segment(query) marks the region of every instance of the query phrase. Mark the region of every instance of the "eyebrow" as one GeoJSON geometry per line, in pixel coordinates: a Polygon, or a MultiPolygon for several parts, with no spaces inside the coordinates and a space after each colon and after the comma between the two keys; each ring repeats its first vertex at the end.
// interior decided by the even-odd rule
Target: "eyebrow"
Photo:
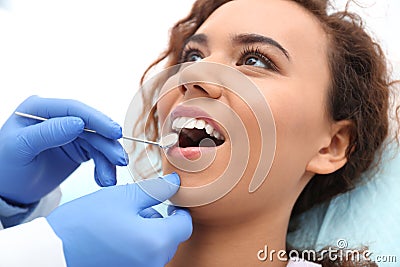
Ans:
{"type": "Polygon", "coordinates": [[[234,44],[250,44],[259,43],[264,44],[271,45],[277,48],[285,55],[288,60],[290,60],[290,56],[287,50],[283,48],[283,46],[273,39],[272,38],[257,34],[239,34],[232,37],[234,44]]]}
{"type": "Polygon", "coordinates": [[[188,43],[193,42],[203,45],[207,45],[208,41],[208,39],[206,35],[204,34],[195,34],[186,39],[186,40],[183,45],[183,49],[188,43]]]}

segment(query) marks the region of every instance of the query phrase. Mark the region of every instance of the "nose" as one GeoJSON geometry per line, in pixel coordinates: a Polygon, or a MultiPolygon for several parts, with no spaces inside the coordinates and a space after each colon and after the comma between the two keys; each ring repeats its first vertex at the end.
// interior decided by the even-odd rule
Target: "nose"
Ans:
{"type": "Polygon", "coordinates": [[[194,63],[184,68],[180,73],[179,82],[181,85],[180,90],[184,97],[190,99],[198,97],[207,97],[217,99],[222,96],[223,88],[222,82],[219,79],[218,72],[214,70],[207,64],[199,62],[200,63],[194,63]]]}

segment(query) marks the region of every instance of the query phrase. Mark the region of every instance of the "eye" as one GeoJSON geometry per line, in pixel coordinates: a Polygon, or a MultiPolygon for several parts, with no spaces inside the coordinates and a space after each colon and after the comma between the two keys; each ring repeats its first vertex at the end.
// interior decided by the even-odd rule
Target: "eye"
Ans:
{"type": "Polygon", "coordinates": [[[252,56],[248,57],[248,58],[244,60],[244,64],[247,65],[249,65],[259,67],[266,68],[266,64],[261,60],[256,57],[252,56]]]}
{"type": "Polygon", "coordinates": [[[278,70],[277,66],[266,56],[261,52],[257,49],[250,48],[246,48],[241,54],[241,56],[239,62],[235,65],[245,65],[272,70],[277,72],[278,70]]]}
{"type": "Polygon", "coordinates": [[[181,59],[180,61],[181,63],[186,62],[194,62],[199,61],[203,59],[203,55],[202,54],[198,49],[192,48],[185,48],[182,53],[181,55],[181,59]]]}

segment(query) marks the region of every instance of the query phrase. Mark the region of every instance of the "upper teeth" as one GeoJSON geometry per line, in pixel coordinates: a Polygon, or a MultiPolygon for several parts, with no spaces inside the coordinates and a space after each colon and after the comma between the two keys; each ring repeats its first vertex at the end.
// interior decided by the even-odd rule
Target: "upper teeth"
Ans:
{"type": "Polygon", "coordinates": [[[183,128],[190,129],[196,128],[197,129],[205,129],[205,130],[209,135],[214,137],[220,140],[224,140],[224,138],[219,132],[214,129],[214,127],[207,123],[205,120],[192,118],[188,117],[178,117],[173,121],[172,125],[172,129],[177,131],[183,129],[183,128]]]}

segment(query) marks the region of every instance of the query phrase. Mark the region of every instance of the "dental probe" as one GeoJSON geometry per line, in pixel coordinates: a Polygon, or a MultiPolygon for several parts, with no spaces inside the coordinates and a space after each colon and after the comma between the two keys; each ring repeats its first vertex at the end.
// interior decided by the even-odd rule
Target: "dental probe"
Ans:
{"type": "MultiPolygon", "coordinates": [[[[166,135],[161,138],[160,142],[156,142],[137,138],[132,137],[122,136],[122,138],[127,140],[144,143],[159,146],[159,147],[164,149],[172,147],[174,145],[178,142],[178,134],[174,133],[171,133],[166,135]]],[[[38,120],[43,121],[45,121],[49,119],[29,114],[16,111],[15,114],[19,116],[38,120]]],[[[84,131],[92,133],[97,133],[95,130],[84,128],[84,131]]]]}

